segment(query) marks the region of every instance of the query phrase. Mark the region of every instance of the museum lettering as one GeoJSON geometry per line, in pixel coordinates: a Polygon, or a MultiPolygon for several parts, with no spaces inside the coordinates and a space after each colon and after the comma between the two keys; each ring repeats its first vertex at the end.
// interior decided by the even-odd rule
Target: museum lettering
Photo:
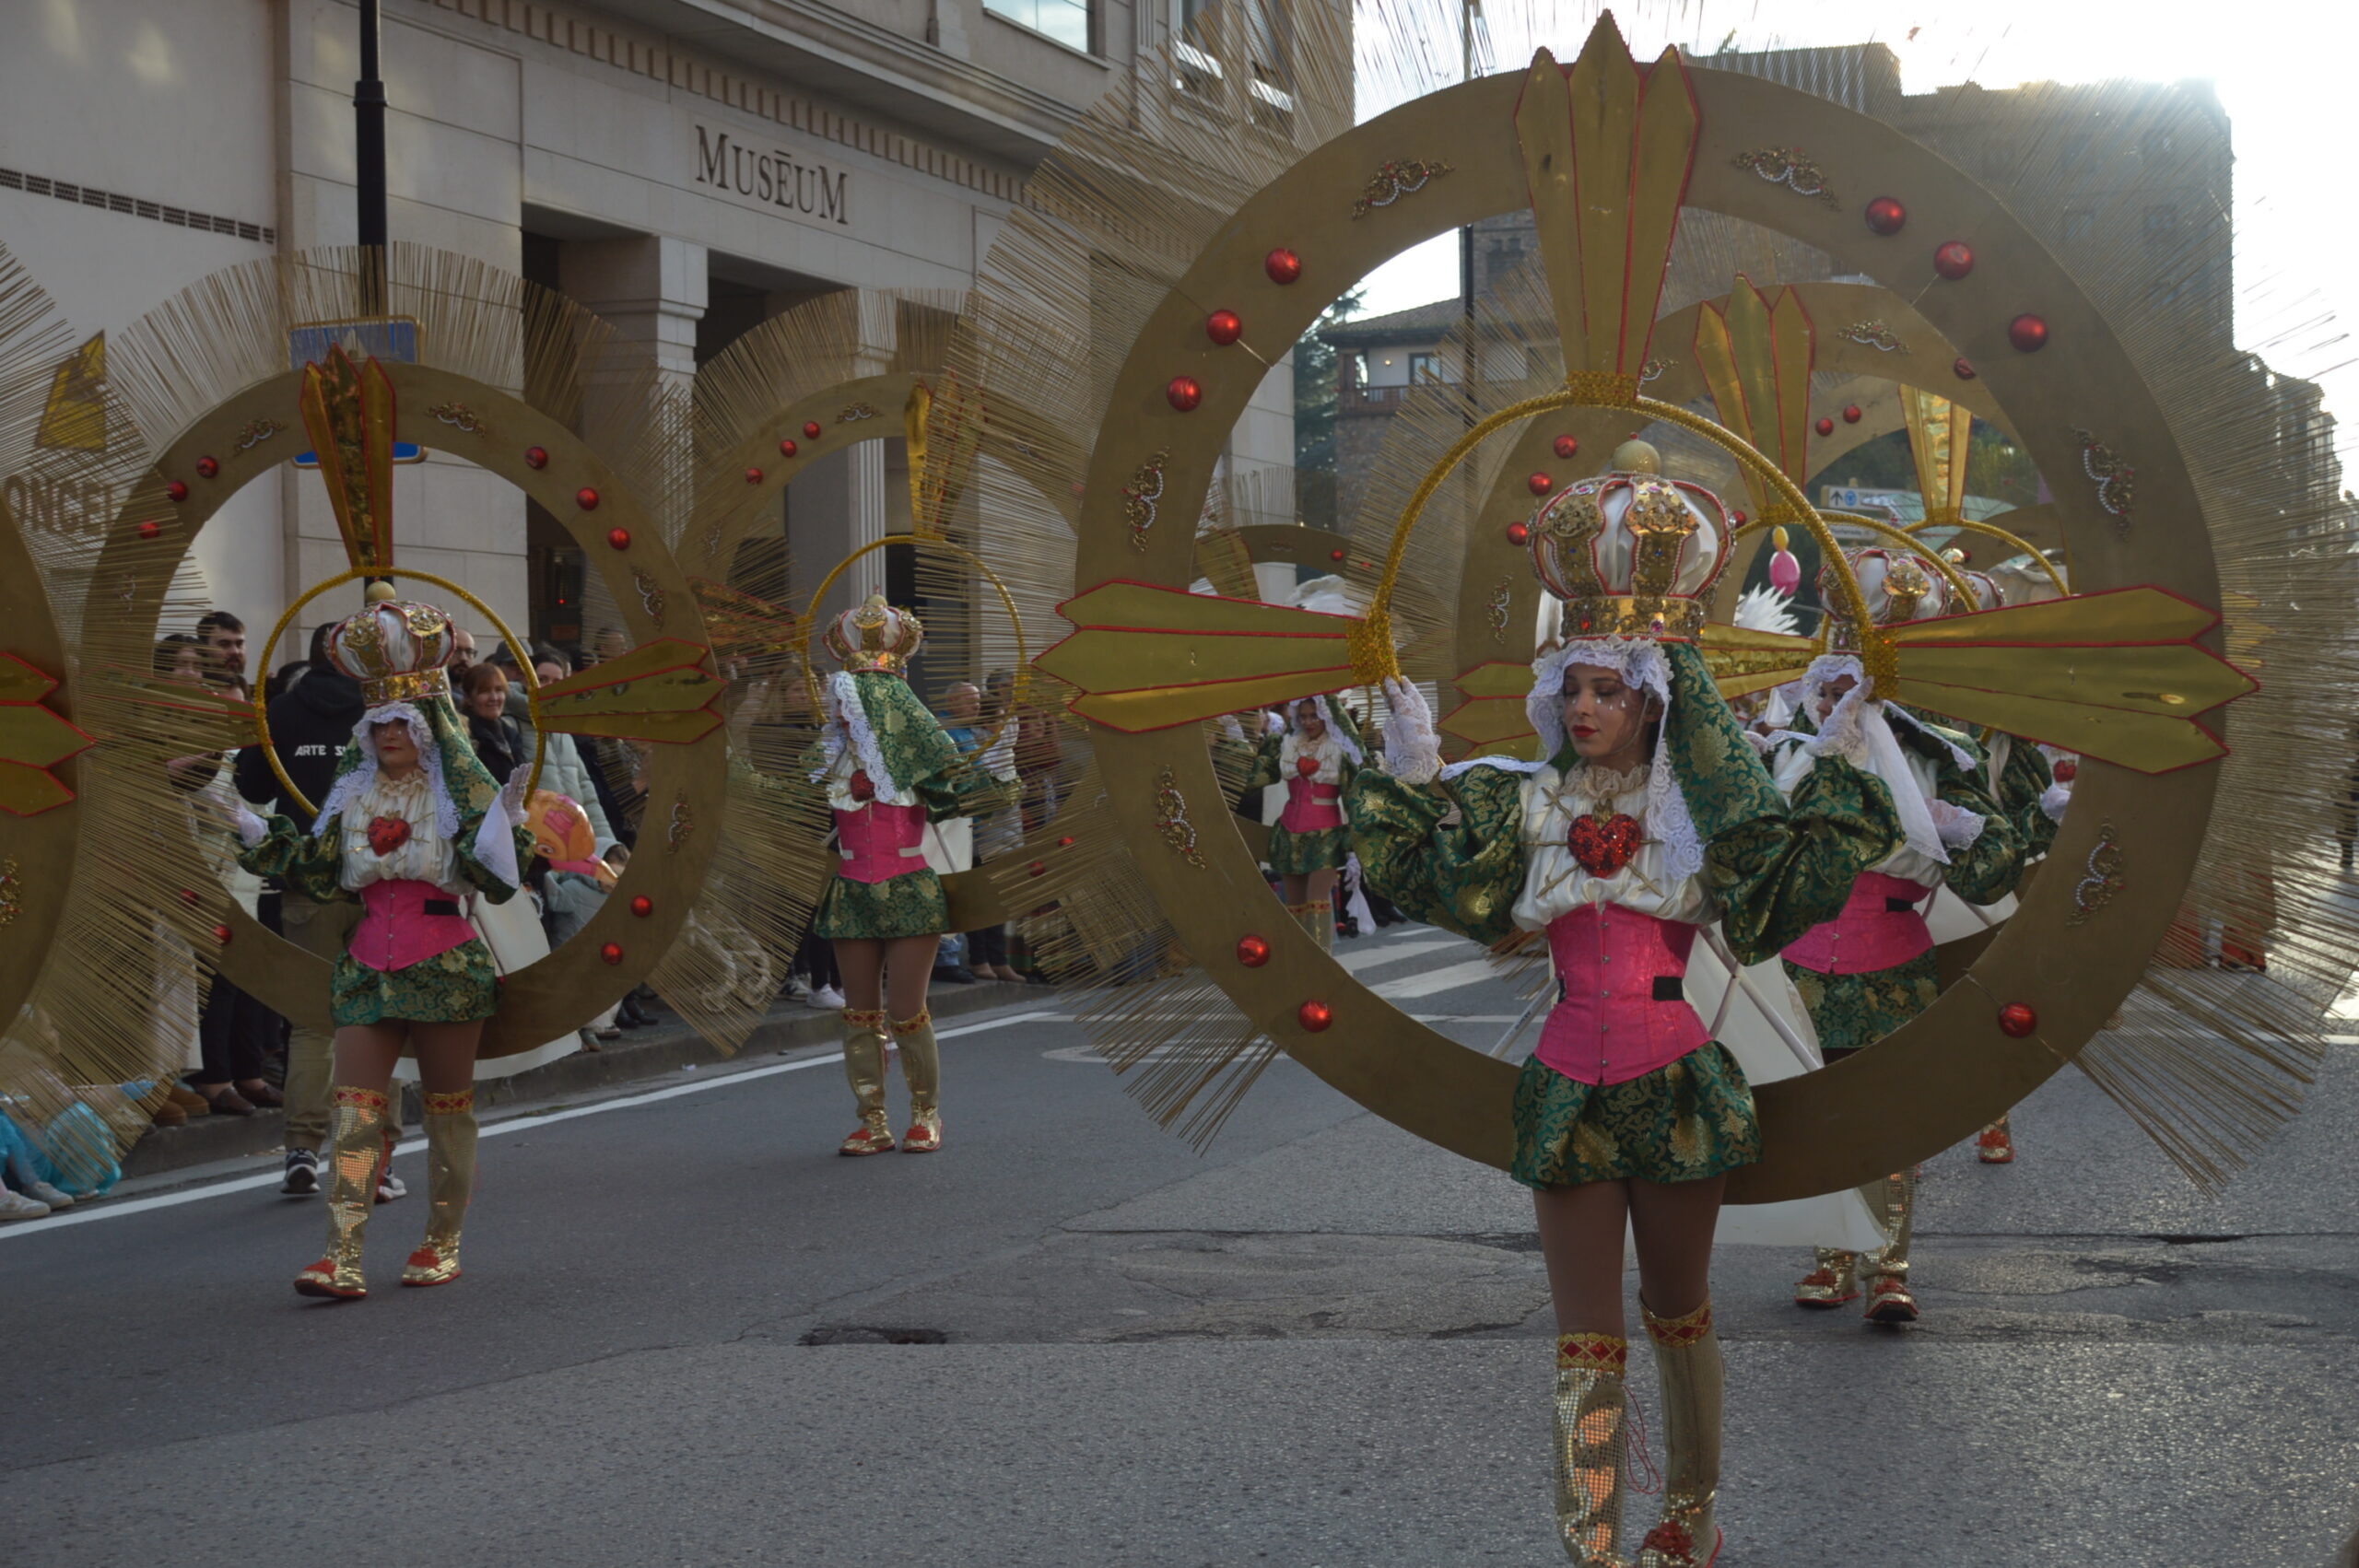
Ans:
{"type": "Polygon", "coordinates": [[[710,185],[785,210],[848,226],[848,173],[801,161],[784,150],[763,150],[734,142],[729,134],[697,125],[698,151],[697,183],[710,185]]]}

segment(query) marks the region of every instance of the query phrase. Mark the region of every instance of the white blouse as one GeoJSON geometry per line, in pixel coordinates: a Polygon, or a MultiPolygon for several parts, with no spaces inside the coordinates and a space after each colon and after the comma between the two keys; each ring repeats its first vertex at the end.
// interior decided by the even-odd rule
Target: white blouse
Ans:
{"type": "Polygon", "coordinates": [[[1617,905],[1651,918],[1692,925],[1708,924],[1719,918],[1718,906],[1699,876],[1672,880],[1665,872],[1666,851],[1661,841],[1644,835],[1649,776],[1645,766],[1617,776],[1580,767],[1568,778],[1552,766],[1543,766],[1525,778],[1521,792],[1527,875],[1511,918],[1520,930],[1543,930],[1555,919],[1584,906],[1617,905]],[[1611,790],[1609,813],[1625,813],[1639,822],[1643,838],[1629,862],[1608,877],[1584,869],[1569,848],[1568,837],[1577,818],[1593,813],[1598,792],[1611,790]]]}
{"type": "MultiPolygon", "coordinates": [[[[1939,769],[1932,760],[1913,750],[1903,751],[1907,777],[1897,778],[1887,776],[1889,769],[1875,766],[1872,756],[1860,766],[1880,778],[1895,794],[1904,790],[1911,790],[1929,805],[1939,799],[1939,769]]],[[[1886,875],[1931,889],[1942,885],[1948,867],[1904,842],[1892,856],[1867,869],[1871,872],[1886,875]]],[[[1812,772],[1817,759],[1799,742],[1780,747],[1769,760],[1773,781],[1789,801],[1812,772]]]]}
{"type": "Polygon", "coordinates": [[[851,791],[851,776],[863,766],[857,750],[847,738],[824,777],[828,802],[833,810],[855,812],[870,804],[909,806],[920,804],[920,798],[910,786],[897,780],[890,792],[879,787],[872,798],[865,801],[856,798],[851,791]]]}
{"type": "Polygon", "coordinates": [[[399,780],[380,775],[341,812],[339,831],[342,838],[339,883],[347,891],[357,892],[378,881],[414,880],[427,882],[454,895],[464,893],[455,849],[439,832],[430,779],[422,768],[399,780]],[[397,818],[409,824],[408,838],[389,854],[380,855],[370,843],[369,828],[379,818],[397,818]]]}

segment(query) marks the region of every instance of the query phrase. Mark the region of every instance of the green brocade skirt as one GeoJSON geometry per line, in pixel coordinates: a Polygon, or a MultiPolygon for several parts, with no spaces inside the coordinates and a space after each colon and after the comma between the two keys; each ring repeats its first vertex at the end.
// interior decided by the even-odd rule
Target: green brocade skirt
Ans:
{"type": "Polygon", "coordinates": [[[1847,975],[1825,975],[1784,960],[1784,966],[1804,1002],[1825,1054],[1845,1053],[1871,1047],[1919,1015],[1937,1000],[1940,991],[1937,953],[1932,948],[1917,957],[1886,969],[1847,975]]]}
{"type": "Polygon", "coordinates": [[[1574,1081],[1532,1057],[1523,1069],[1512,1104],[1517,1152],[1509,1174],[1520,1183],[1537,1189],[1637,1178],[1663,1184],[1708,1179],[1761,1160],[1762,1138],[1751,1091],[1740,1066],[1723,1047],[1713,1041],[1654,1071],[1624,1082],[1600,1086],[1574,1081]]]}
{"type": "Polygon", "coordinates": [[[360,964],[347,953],[336,959],[332,977],[332,1019],[336,1025],[370,1025],[390,1021],[422,1023],[466,1023],[489,1018],[497,1009],[497,978],[490,954],[481,941],[471,939],[440,954],[397,970],[380,971],[360,964]]]}
{"type": "Polygon", "coordinates": [[[884,940],[945,933],[950,928],[950,916],[945,894],[935,872],[923,868],[873,883],[839,876],[830,882],[822,899],[815,928],[817,935],[826,940],[884,940]]]}
{"type": "Polygon", "coordinates": [[[1350,850],[1348,826],[1296,834],[1280,825],[1273,825],[1268,835],[1267,863],[1273,873],[1281,875],[1303,875],[1320,871],[1342,871],[1350,850]]]}

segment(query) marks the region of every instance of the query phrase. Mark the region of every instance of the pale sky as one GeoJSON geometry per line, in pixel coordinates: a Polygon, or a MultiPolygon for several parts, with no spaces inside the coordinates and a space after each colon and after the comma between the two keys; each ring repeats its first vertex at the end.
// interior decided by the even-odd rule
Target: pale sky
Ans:
{"type": "MultiPolygon", "coordinates": [[[[2359,234],[2352,119],[2359,93],[2359,0],[2247,0],[2234,6],[2196,5],[2188,0],[1694,0],[1615,6],[1641,59],[1672,41],[1708,54],[1733,29],[1735,50],[1883,41],[1900,57],[1904,89],[1913,95],[1969,79],[1998,88],[2028,81],[2210,80],[2231,121],[2234,149],[2239,345],[2260,351],[2280,370],[2326,381],[2329,407],[2341,415],[2343,445],[2359,436],[2359,339],[2346,335],[2359,318],[2359,270],[2352,252],[2359,234]]],[[[1458,292],[1457,240],[1453,233],[1398,258],[1368,278],[1367,312],[1385,312],[1458,292]]],[[[1579,31],[1543,40],[1512,36],[1504,0],[1491,0],[1489,17],[1498,64],[1513,68],[1542,41],[1562,51],[1579,46],[1579,31]]]]}

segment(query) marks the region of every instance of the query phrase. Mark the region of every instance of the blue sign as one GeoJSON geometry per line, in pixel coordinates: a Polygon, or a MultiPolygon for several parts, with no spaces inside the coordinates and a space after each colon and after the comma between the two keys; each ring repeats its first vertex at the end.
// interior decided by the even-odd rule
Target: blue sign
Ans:
{"type": "Polygon", "coordinates": [[[311,363],[325,363],[332,347],[341,345],[347,357],[358,362],[372,357],[382,361],[413,364],[418,362],[418,323],[412,318],[392,317],[301,324],[288,330],[289,369],[299,371],[311,363]]]}

